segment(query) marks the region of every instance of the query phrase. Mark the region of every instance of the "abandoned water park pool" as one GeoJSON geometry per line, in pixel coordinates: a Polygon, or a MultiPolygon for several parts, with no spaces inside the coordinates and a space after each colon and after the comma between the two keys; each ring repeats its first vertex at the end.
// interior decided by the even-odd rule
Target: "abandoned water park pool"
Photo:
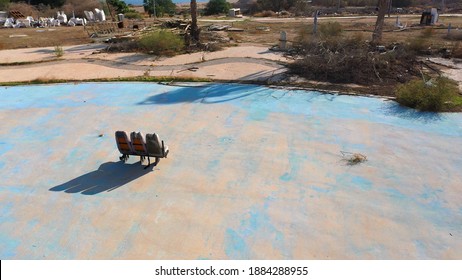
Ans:
{"type": "Polygon", "coordinates": [[[251,85],[227,84],[178,85],[172,86],[149,83],[83,83],[78,84],[2,87],[0,93],[0,259],[462,259],[462,115],[421,113],[378,98],[346,96],[299,90],[277,89],[251,85]],[[170,148],[170,154],[153,168],[143,169],[137,156],[121,163],[114,138],[116,130],[157,133],[170,148]],[[344,152],[365,154],[367,161],[349,165],[344,152]]]}

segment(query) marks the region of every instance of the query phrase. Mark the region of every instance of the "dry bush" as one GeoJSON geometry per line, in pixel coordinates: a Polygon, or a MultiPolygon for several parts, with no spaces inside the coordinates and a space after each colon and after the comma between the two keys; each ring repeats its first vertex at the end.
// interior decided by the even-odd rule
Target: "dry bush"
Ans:
{"type": "Polygon", "coordinates": [[[420,37],[429,39],[430,38],[433,36],[435,32],[433,28],[431,27],[427,28],[424,28],[421,32],[420,37]]]}
{"type": "Polygon", "coordinates": [[[409,52],[401,45],[390,47],[388,53],[378,53],[365,42],[360,34],[356,34],[352,37],[344,38],[340,36],[327,38],[317,38],[312,36],[302,35],[300,37],[301,41],[297,48],[298,57],[302,57],[289,65],[292,72],[310,80],[323,81],[337,83],[352,83],[364,85],[369,85],[387,83],[404,82],[409,80],[414,76],[419,73],[417,67],[418,64],[413,53],[409,52]]]}
{"type": "Polygon", "coordinates": [[[338,22],[329,22],[325,24],[321,24],[319,27],[319,34],[324,38],[336,37],[342,34],[343,30],[343,29],[340,23],[338,22]]]}
{"type": "Polygon", "coordinates": [[[264,11],[255,13],[254,16],[255,17],[275,17],[276,15],[276,13],[270,10],[266,10],[264,11]]]}
{"type": "MultiPolygon", "coordinates": [[[[94,11],[95,8],[102,9],[100,2],[97,0],[67,0],[65,4],[62,8],[61,10],[64,11],[69,18],[72,17],[72,13],[75,12],[75,16],[84,18],[85,16],[84,12],[85,10],[90,11],[94,11]]],[[[111,15],[106,15],[107,18],[111,15]]]]}
{"type": "Polygon", "coordinates": [[[457,58],[462,58],[462,44],[459,42],[458,42],[453,46],[452,51],[452,57],[457,58]]]}
{"type": "Polygon", "coordinates": [[[346,161],[348,165],[356,165],[363,162],[367,161],[367,157],[365,155],[358,153],[353,153],[341,151],[342,156],[344,161],[346,161]]]}
{"type": "Polygon", "coordinates": [[[34,18],[38,18],[39,14],[38,10],[33,6],[25,3],[19,2],[21,3],[10,3],[9,7],[9,11],[11,11],[15,10],[21,12],[25,17],[30,16],[31,16],[34,18]]]}
{"type": "Polygon", "coordinates": [[[106,49],[107,52],[136,52],[141,51],[141,48],[139,43],[135,40],[127,40],[123,41],[119,41],[111,43],[106,49]]]}
{"type": "Polygon", "coordinates": [[[36,6],[39,12],[39,16],[42,17],[56,17],[58,9],[59,8],[52,8],[48,5],[40,4],[36,6]]]}
{"type": "Polygon", "coordinates": [[[431,38],[433,37],[434,33],[434,29],[432,28],[424,28],[419,35],[420,36],[410,38],[407,40],[408,48],[411,51],[416,53],[417,54],[428,54],[431,49],[431,38]]]}
{"type": "Polygon", "coordinates": [[[354,33],[349,37],[346,39],[350,41],[350,44],[354,44],[356,43],[359,47],[359,45],[363,45],[367,42],[366,41],[364,34],[359,32],[355,32],[357,33],[354,33]]]}
{"type": "Polygon", "coordinates": [[[453,41],[462,41],[462,32],[461,32],[457,30],[453,30],[449,35],[445,36],[445,39],[453,41]]]}

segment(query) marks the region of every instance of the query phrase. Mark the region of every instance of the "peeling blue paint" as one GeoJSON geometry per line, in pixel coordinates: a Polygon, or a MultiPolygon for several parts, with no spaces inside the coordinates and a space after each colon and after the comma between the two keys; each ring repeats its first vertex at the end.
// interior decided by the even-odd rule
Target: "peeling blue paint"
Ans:
{"type": "Polygon", "coordinates": [[[417,258],[422,260],[426,259],[430,259],[428,255],[427,254],[427,249],[425,243],[419,240],[414,240],[414,246],[417,254],[417,258]]]}
{"type": "Polygon", "coordinates": [[[244,239],[236,232],[232,229],[227,228],[225,235],[225,252],[227,256],[231,259],[239,260],[240,259],[250,259],[251,257],[251,253],[244,239]]]}
{"type": "Polygon", "coordinates": [[[231,143],[235,141],[234,140],[232,137],[227,136],[225,137],[221,137],[218,139],[219,143],[223,144],[227,144],[226,145],[231,143]]]}
{"type": "Polygon", "coordinates": [[[10,215],[12,214],[13,204],[12,202],[4,202],[3,205],[0,206],[0,220],[2,223],[7,221],[11,221],[10,215]]]}
{"type": "MultiPolygon", "coordinates": [[[[384,102],[380,99],[322,94],[317,92],[278,90],[258,86],[219,84],[197,87],[173,87],[149,83],[91,83],[44,86],[29,86],[0,89],[0,112],[11,118],[10,111],[21,123],[0,137],[0,156],[8,156],[0,160],[1,185],[0,228],[1,257],[40,258],[37,252],[18,256],[16,252],[23,252],[21,236],[9,235],[9,224],[33,228],[45,257],[75,258],[74,244],[86,239],[89,212],[76,223],[76,204],[95,211],[96,205],[107,203],[114,206],[119,201],[142,201],[160,189],[164,191],[168,182],[156,173],[140,187],[127,192],[105,192],[97,196],[85,196],[81,194],[96,194],[89,187],[107,182],[118,186],[130,182],[120,170],[127,170],[127,165],[109,170],[112,176],[96,176],[98,167],[117,157],[112,137],[95,138],[92,134],[75,136],[76,146],[63,151],[58,158],[50,144],[69,139],[67,121],[79,117],[86,107],[106,109],[108,107],[137,121],[137,116],[161,110],[169,112],[138,123],[154,129],[172,123],[180,123],[180,127],[170,127],[172,143],[180,146],[179,139],[185,140],[190,147],[209,145],[213,149],[200,164],[210,181],[200,181],[205,184],[215,181],[215,172],[220,171],[226,148],[236,148],[241,135],[233,134],[246,125],[261,126],[267,134],[258,136],[253,144],[261,146],[263,153],[272,139],[272,134],[284,135],[289,152],[285,155],[283,168],[276,169],[274,174],[258,181],[261,185],[252,184],[262,168],[260,155],[243,150],[244,156],[239,166],[241,172],[226,182],[217,195],[228,203],[248,202],[230,219],[223,217],[220,240],[219,248],[231,259],[250,259],[260,255],[254,244],[265,244],[284,258],[291,258],[295,239],[293,229],[272,216],[274,212],[288,209],[287,215],[297,215],[297,221],[310,218],[313,209],[306,206],[311,198],[329,199],[340,193],[345,195],[352,190],[356,193],[375,195],[393,209],[392,216],[410,222],[428,223],[438,234],[433,234],[443,246],[451,243],[439,237],[442,231],[461,232],[462,222],[462,209],[445,193],[445,183],[456,185],[460,179],[454,179],[447,166],[462,169],[462,158],[452,154],[459,154],[462,134],[462,114],[427,114],[400,107],[393,102],[384,102]],[[333,155],[339,151],[329,151],[330,162],[322,161],[324,151],[316,150],[313,155],[301,150],[297,141],[319,143],[348,151],[378,154],[376,143],[379,139],[371,132],[367,132],[368,139],[340,133],[334,129],[345,125],[346,132],[354,131],[358,123],[368,130],[375,125],[403,135],[410,133],[424,137],[415,141],[422,144],[422,153],[435,150],[436,144],[423,143],[433,138],[453,144],[454,150],[447,148],[442,152],[450,154],[435,179],[439,185],[427,186],[389,165],[389,157],[384,162],[371,157],[367,164],[352,168],[342,165],[340,155],[337,163],[333,155]],[[47,199],[54,210],[59,209],[51,224],[42,219],[16,220],[15,205],[22,209],[32,190],[47,199]],[[218,135],[201,128],[188,135],[183,135],[180,119],[185,117],[201,121],[212,116],[214,124],[219,123],[225,128],[218,135]],[[9,156],[19,154],[24,146],[31,147],[40,155],[52,155],[53,160],[46,163],[48,169],[41,166],[36,159],[25,158],[16,166],[10,165],[9,156]],[[28,174],[26,169],[31,167],[50,172],[51,176],[38,176],[30,186],[9,186],[28,174]],[[43,192],[65,181],[69,186],[83,181],[90,191],[43,192]],[[37,109],[40,113],[35,118],[21,119],[19,109],[37,109]],[[313,166],[328,179],[320,182],[305,174],[313,166]],[[285,134],[286,128],[273,121],[278,115],[283,118],[284,124],[293,122],[297,129],[285,134]],[[252,190],[252,197],[239,197],[238,192],[250,186],[257,188],[252,190]],[[59,206],[64,195],[68,197],[67,207],[59,206]],[[18,198],[15,204],[2,203],[11,197],[18,198]],[[269,187],[279,189],[280,193],[267,194],[269,187]],[[189,115],[184,113],[185,104],[192,104],[189,115]],[[367,168],[372,168],[376,173],[367,173],[367,168]],[[214,110],[227,113],[214,115],[214,110]],[[207,114],[201,114],[206,107],[207,114]]],[[[135,242],[140,229],[131,222],[121,229],[123,240],[104,257],[123,258],[135,242]]],[[[347,246],[346,253],[360,257],[366,256],[384,257],[388,250],[379,244],[361,247],[347,246]]],[[[177,153],[172,158],[175,167],[168,171],[168,177],[177,178],[181,171],[177,166],[195,163],[196,157],[177,153]]],[[[193,199],[193,205],[203,205],[215,199],[204,195],[196,188],[181,199],[193,199]]],[[[426,258],[434,249],[427,240],[413,242],[419,257],[426,258]]],[[[95,131],[113,129],[106,119],[90,124],[95,131]]],[[[307,223],[299,227],[297,233],[313,230],[316,225],[307,223]]],[[[88,254],[90,259],[100,248],[95,240],[88,254]]],[[[414,147],[398,147],[402,153],[414,147]]],[[[208,256],[206,251],[191,257],[208,256]]],[[[106,232],[91,235],[103,238],[106,232]]],[[[412,238],[406,237],[407,244],[412,244],[412,238]]],[[[155,258],[155,248],[148,248],[155,258]]],[[[388,213],[389,208],[377,213],[388,213]]]]}
{"type": "Polygon", "coordinates": [[[285,172],[281,177],[280,175],[280,180],[287,182],[291,180],[292,178],[292,177],[289,173],[285,172]]]}
{"type": "Polygon", "coordinates": [[[315,186],[310,186],[309,188],[317,192],[326,194],[332,191],[331,189],[328,189],[315,186]]]}
{"type": "Polygon", "coordinates": [[[373,185],[371,181],[361,176],[355,176],[351,174],[347,173],[342,173],[344,174],[337,175],[336,178],[337,184],[339,187],[346,188],[350,188],[352,187],[360,189],[364,191],[371,190],[373,185]]]}
{"type": "Polygon", "coordinates": [[[368,190],[372,189],[372,182],[369,180],[363,177],[359,176],[354,176],[351,181],[358,187],[362,189],[363,190],[368,190]]]}
{"type": "Polygon", "coordinates": [[[227,256],[236,259],[235,256],[238,256],[237,259],[250,259],[251,248],[248,244],[252,244],[257,240],[266,244],[276,250],[279,251],[284,258],[290,258],[292,248],[286,244],[283,232],[275,227],[272,222],[268,210],[272,203],[278,199],[272,196],[265,197],[263,207],[256,206],[250,209],[250,211],[246,212],[237,229],[227,229],[226,236],[227,241],[226,244],[231,244],[225,248],[227,256]]]}
{"type": "Polygon", "coordinates": [[[285,181],[283,182],[288,182],[297,178],[299,170],[303,160],[305,159],[305,157],[298,154],[293,150],[292,146],[289,147],[291,147],[288,155],[289,166],[289,170],[282,175],[280,176],[280,180],[285,181]]]}
{"type": "Polygon", "coordinates": [[[7,235],[6,233],[2,232],[0,232],[0,259],[4,260],[7,259],[14,259],[16,255],[17,251],[17,249],[20,245],[20,241],[7,235]]]}
{"type": "Polygon", "coordinates": [[[13,149],[14,146],[10,143],[2,141],[0,143],[0,156],[2,156],[8,152],[13,149]]]}
{"type": "Polygon", "coordinates": [[[129,249],[133,241],[134,237],[140,230],[140,224],[136,223],[134,223],[130,228],[127,233],[124,239],[120,243],[115,251],[113,255],[113,258],[121,258],[125,252],[129,249]]]}
{"type": "Polygon", "coordinates": [[[383,192],[391,196],[392,198],[402,200],[408,199],[409,198],[398,190],[396,189],[386,188],[388,189],[383,189],[383,192]]]}

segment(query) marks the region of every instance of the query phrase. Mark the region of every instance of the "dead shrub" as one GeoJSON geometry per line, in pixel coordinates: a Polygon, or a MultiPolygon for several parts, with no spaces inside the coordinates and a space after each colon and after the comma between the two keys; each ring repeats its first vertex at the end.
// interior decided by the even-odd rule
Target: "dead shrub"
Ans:
{"type": "Polygon", "coordinates": [[[407,41],[408,49],[413,52],[420,55],[425,54],[430,54],[431,50],[431,39],[434,33],[434,32],[433,28],[426,28],[421,31],[421,32],[418,37],[409,38],[407,41]]]}
{"type": "Polygon", "coordinates": [[[457,58],[462,58],[462,44],[459,42],[458,42],[453,46],[452,51],[452,57],[457,58]]]}
{"type": "Polygon", "coordinates": [[[139,42],[135,40],[123,40],[119,41],[111,42],[111,43],[106,49],[106,51],[110,53],[115,52],[113,53],[122,52],[136,52],[141,51],[141,48],[139,42]]]}
{"type": "Polygon", "coordinates": [[[355,45],[359,46],[364,45],[366,41],[363,33],[356,32],[351,36],[346,39],[349,41],[349,45],[355,45]]]}
{"type": "Polygon", "coordinates": [[[254,14],[254,17],[275,17],[276,15],[276,13],[270,10],[264,10],[266,11],[259,12],[254,14]]]}
{"type": "Polygon", "coordinates": [[[40,17],[56,17],[58,9],[59,8],[51,8],[50,5],[46,5],[41,3],[38,6],[37,4],[37,9],[39,13],[40,17]]]}
{"type": "Polygon", "coordinates": [[[345,38],[339,37],[331,37],[326,39],[312,38],[308,41],[301,42],[297,49],[298,54],[300,58],[288,66],[292,72],[310,80],[323,81],[337,83],[352,83],[364,85],[379,84],[399,81],[404,82],[410,80],[418,71],[415,56],[400,45],[389,47],[390,51],[381,54],[374,51],[370,46],[360,39],[360,35],[354,35],[358,37],[345,38]]]}
{"type": "Polygon", "coordinates": [[[341,151],[342,156],[344,161],[346,161],[348,165],[356,165],[363,162],[367,161],[367,157],[364,155],[360,153],[353,153],[341,151]]]}
{"type": "MultiPolygon", "coordinates": [[[[76,17],[85,17],[84,10],[90,11],[94,11],[95,8],[102,9],[101,2],[102,1],[94,0],[67,0],[63,6],[61,10],[62,10],[67,14],[69,18],[71,17],[73,12],[74,12],[76,17]]],[[[109,18],[110,15],[106,14],[106,18],[107,16],[109,18]]]]}
{"type": "Polygon", "coordinates": [[[37,8],[34,7],[34,6],[21,2],[17,3],[10,3],[9,7],[9,11],[13,11],[13,10],[21,12],[25,17],[30,16],[31,16],[34,18],[38,18],[39,14],[37,8]]]}
{"type": "Polygon", "coordinates": [[[461,32],[457,30],[453,30],[449,35],[445,36],[445,39],[453,41],[462,41],[462,32],[461,32]]]}
{"type": "Polygon", "coordinates": [[[321,24],[319,27],[319,33],[323,38],[327,38],[336,37],[342,34],[343,30],[343,29],[340,23],[338,22],[329,22],[326,24],[321,24]]]}
{"type": "Polygon", "coordinates": [[[408,40],[407,45],[409,50],[417,54],[427,54],[431,45],[429,41],[429,40],[426,39],[421,37],[415,37],[408,40]]]}
{"type": "Polygon", "coordinates": [[[433,28],[424,28],[421,32],[420,37],[427,39],[430,39],[434,34],[435,33],[433,28]]]}

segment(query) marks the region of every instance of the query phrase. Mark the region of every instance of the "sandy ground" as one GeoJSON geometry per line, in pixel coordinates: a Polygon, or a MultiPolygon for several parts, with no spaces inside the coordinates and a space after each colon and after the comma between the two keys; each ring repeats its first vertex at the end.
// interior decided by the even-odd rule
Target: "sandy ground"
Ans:
{"type": "Polygon", "coordinates": [[[451,60],[440,58],[431,58],[430,61],[439,65],[445,66],[446,68],[442,70],[445,75],[450,78],[458,82],[459,83],[459,87],[462,92],[462,59],[455,59],[451,60]]]}
{"type": "Polygon", "coordinates": [[[106,45],[84,45],[78,46],[63,47],[64,56],[57,61],[53,47],[41,48],[8,50],[0,51],[0,63],[6,64],[30,62],[38,62],[25,65],[11,65],[2,66],[0,70],[0,82],[20,82],[38,79],[61,79],[78,80],[125,77],[132,77],[145,75],[156,76],[188,77],[235,81],[262,80],[276,79],[287,70],[282,64],[288,60],[280,53],[272,52],[265,47],[253,46],[242,46],[229,48],[218,52],[203,52],[167,58],[162,58],[136,53],[123,53],[111,54],[98,52],[106,45]]]}

